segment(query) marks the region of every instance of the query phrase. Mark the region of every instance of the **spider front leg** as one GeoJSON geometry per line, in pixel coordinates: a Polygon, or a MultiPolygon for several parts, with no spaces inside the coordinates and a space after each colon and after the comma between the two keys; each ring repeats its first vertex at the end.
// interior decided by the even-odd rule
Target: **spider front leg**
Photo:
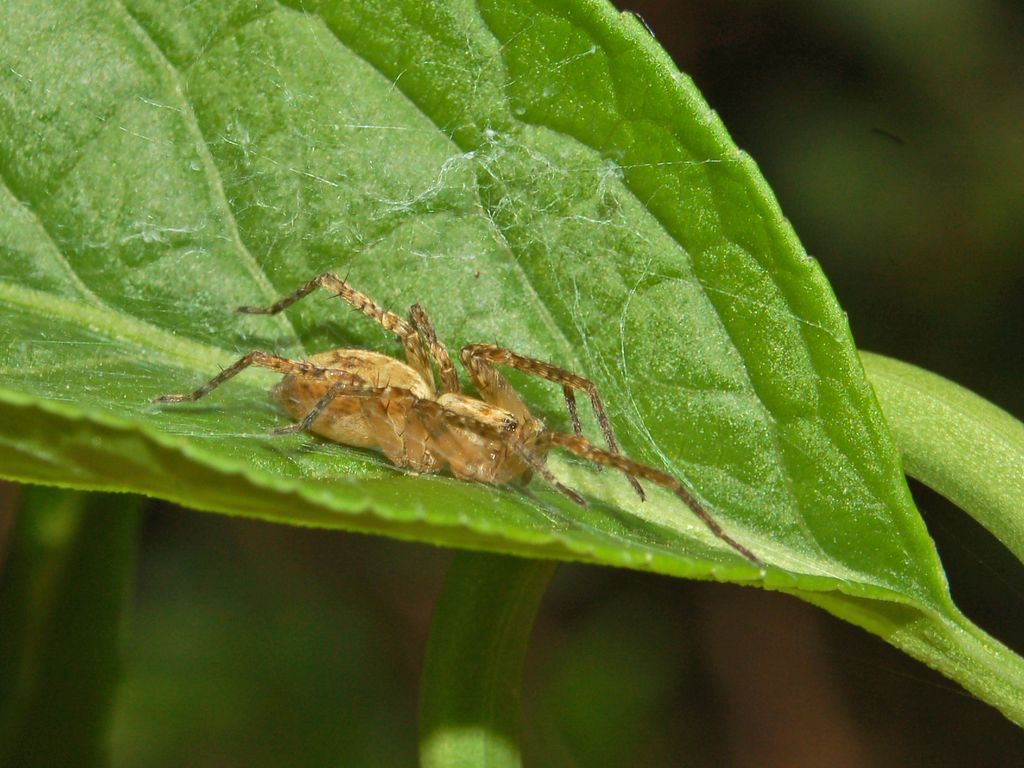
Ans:
{"type": "Polygon", "coordinates": [[[618,453],[602,450],[581,437],[554,432],[546,432],[541,437],[541,442],[560,447],[580,457],[600,465],[613,467],[631,475],[648,480],[674,493],[705,525],[715,536],[756,566],[763,569],[764,564],[752,551],[729,535],[712,515],[680,481],[671,475],[651,467],[636,462],[618,453]]]}
{"type": "MultiPolygon", "coordinates": [[[[561,385],[575,435],[582,438],[582,427],[580,423],[574,392],[578,390],[588,394],[610,453],[620,455],[619,447],[596,386],[592,381],[540,360],[519,355],[504,348],[489,344],[472,344],[463,348],[460,353],[461,360],[484,399],[516,412],[512,403],[507,405],[503,402],[513,396],[520,406],[525,407],[506,381],[495,369],[494,365],[504,365],[561,385]]],[[[623,470],[641,500],[646,498],[643,490],[633,473],[623,470]]]]}

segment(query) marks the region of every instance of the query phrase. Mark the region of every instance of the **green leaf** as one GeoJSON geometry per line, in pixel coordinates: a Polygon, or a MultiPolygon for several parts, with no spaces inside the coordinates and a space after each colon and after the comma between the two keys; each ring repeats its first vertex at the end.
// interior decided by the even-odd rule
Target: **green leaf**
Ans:
{"type": "Polygon", "coordinates": [[[25,767],[58,765],[76,768],[105,765],[107,732],[120,666],[121,617],[135,561],[134,553],[141,498],[96,494],[92,495],[43,488],[25,488],[0,589],[0,710],[0,765],[25,767]]]}
{"type": "MultiPolygon", "coordinates": [[[[17,480],[149,493],[203,509],[291,523],[334,527],[525,556],[583,560],[682,576],[758,583],[813,599],[846,598],[868,614],[902,611],[956,645],[959,615],[950,602],[940,565],[904,482],[896,450],[863,373],[844,318],[817,264],[806,256],[752,161],[733,145],[718,119],[637,21],[596,0],[265,2],[52,2],[13,0],[0,30],[0,308],[1,313],[0,474],[17,480]],[[253,348],[295,356],[343,345],[400,353],[387,333],[322,295],[277,317],[239,317],[233,307],[270,302],[327,269],[337,271],[387,308],[423,304],[448,345],[490,340],[579,372],[597,382],[627,455],[682,477],[733,535],[770,565],[763,575],[709,533],[675,497],[655,491],[641,504],[621,477],[557,456],[551,470],[593,501],[585,511],[536,483],[528,493],[402,473],[377,455],[296,436],[270,438],[283,419],[265,396],[274,376],[250,370],[195,406],[155,407],[150,397],[190,389],[253,348]]],[[[1024,677],[1019,660],[983,636],[969,662],[951,662],[945,670],[976,692],[996,673],[1018,692],[1024,677]]],[[[555,428],[568,428],[556,386],[511,376],[538,413],[555,428]]],[[[1021,699],[1000,693],[989,700],[1024,722],[1021,699]]]]}

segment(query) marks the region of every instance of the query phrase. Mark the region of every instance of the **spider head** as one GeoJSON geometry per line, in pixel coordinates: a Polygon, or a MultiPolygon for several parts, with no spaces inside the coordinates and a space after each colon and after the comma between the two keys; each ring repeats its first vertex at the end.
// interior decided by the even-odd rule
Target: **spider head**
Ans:
{"type": "Polygon", "coordinates": [[[447,393],[438,398],[438,403],[449,415],[450,433],[455,442],[446,444],[445,457],[455,476],[491,483],[503,483],[519,477],[530,470],[530,462],[524,454],[542,463],[547,452],[547,445],[542,445],[538,438],[544,431],[543,423],[527,414],[519,418],[508,411],[475,398],[455,393],[447,393]]]}

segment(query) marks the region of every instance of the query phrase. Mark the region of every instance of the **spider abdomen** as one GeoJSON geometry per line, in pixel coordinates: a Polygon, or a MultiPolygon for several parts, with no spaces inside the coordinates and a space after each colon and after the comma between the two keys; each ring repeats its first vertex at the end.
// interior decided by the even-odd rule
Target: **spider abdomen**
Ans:
{"type": "MultiPolygon", "coordinates": [[[[383,452],[392,463],[420,472],[433,472],[439,469],[438,462],[426,446],[428,439],[427,432],[414,408],[416,399],[433,400],[433,393],[417,372],[405,363],[380,353],[356,349],[339,349],[311,356],[308,361],[322,369],[354,374],[379,394],[340,394],[332,399],[309,430],[330,441],[354,447],[377,449],[383,452]]],[[[314,377],[288,373],[272,390],[272,396],[296,421],[300,421],[327,393],[334,382],[328,376],[314,377]]]]}

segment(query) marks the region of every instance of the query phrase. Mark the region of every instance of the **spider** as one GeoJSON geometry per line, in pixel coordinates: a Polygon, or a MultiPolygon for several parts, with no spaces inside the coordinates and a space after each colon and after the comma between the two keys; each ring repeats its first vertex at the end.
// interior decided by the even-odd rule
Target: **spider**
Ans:
{"type": "Polygon", "coordinates": [[[422,306],[412,305],[409,321],[384,309],[333,273],[323,273],[268,307],[242,306],[238,313],[275,315],[322,287],[397,336],[405,348],[406,363],[375,351],[337,348],[299,361],[260,351],[252,351],[190,394],[166,394],[153,399],[157,404],[198,400],[252,365],[284,374],[271,393],[296,422],[273,430],[275,435],[306,431],[340,444],[380,450],[394,464],[422,474],[449,470],[457,479],[501,485],[517,479],[527,483],[535,473],[582,507],[588,504],[581,494],[560,482],[544,464],[549,451],[556,446],[593,463],[622,470],[642,501],[646,496],[637,478],[648,480],[674,493],[719,539],[760,568],[763,563],[749,549],[732,538],[677,478],[622,455],[594,382],[550,364],[492,344],[469,344],[458,355],[480,397],[463,394],[452,360],[422,306]],[[495,366],[507,366],[561,385],[574,434],[547,430],[495,366]],[[607,446],[601,449],[583,437],[575,392],[588,395],[607,446]],[[437,367],[442,391],[438,393],[430,359],[437,367]]]}

